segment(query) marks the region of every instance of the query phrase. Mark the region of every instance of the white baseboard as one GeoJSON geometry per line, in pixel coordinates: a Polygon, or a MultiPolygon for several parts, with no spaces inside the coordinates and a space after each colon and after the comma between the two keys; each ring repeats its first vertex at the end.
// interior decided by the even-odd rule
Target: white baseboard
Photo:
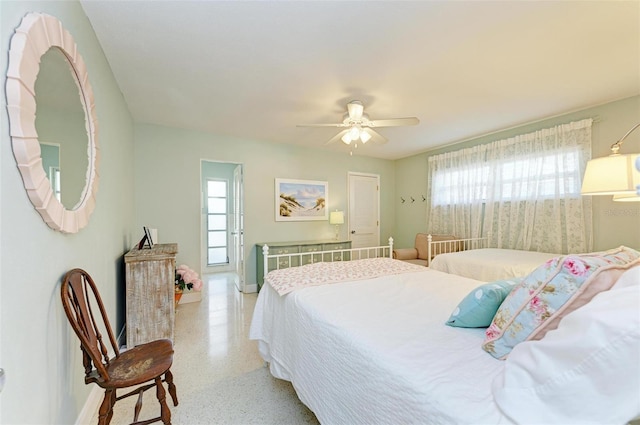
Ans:
{"type": "Polygon", "coordinates": [[[243,292],[246,293],[254,293],[258,292],[257,285],[258,284],[246,284],[245,283],[243,292]]]}
{"type": "Polygon", "coordinates": [[[74,425],[84,425],[92,423],[92,420],[98,411],[104,395],[103,389],[96,385],[92,385],[93,387],[74,425]]]}

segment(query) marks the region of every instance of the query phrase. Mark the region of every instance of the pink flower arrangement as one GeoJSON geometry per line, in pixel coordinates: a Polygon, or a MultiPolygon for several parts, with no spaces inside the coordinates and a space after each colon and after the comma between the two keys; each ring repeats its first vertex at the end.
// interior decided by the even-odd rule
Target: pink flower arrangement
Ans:
{"type": "Polygon", "coordinates": [[[185,265],[180,265],[175,272],[175,286],[182,290],[190,290],[201,291],[203,283],[198,274],[192,269],[185,265]]]}

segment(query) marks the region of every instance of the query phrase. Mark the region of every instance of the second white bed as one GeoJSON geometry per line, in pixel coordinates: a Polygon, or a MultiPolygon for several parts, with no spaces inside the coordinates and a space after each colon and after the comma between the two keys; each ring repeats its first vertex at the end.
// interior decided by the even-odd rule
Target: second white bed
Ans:
{"type": "Polygon", "coordinates": [[[432,259],[429,265],[431,269],[488,282],[498,280],[525,276],[550,259],[560,256],[560,254],[507,249],[484,248],[457,252],[439,254],[432,259]]]}

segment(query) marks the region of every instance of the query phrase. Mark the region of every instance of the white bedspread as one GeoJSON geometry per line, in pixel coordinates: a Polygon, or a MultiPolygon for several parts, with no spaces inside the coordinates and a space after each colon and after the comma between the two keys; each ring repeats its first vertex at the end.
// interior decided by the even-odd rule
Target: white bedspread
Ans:
{"type": "Polygon", "coordinates": [[[322,424],[486,424],[509,423],[494,403],[491,393],[491,382],[505,364],[482,351],[483,329],[464,329],[445,326],[444,322],[461,299],[481,282],[424,268],[420,271],[371,279],[304,288],[281,297],[268,285],[263,286],[258,298],[250,331],[250,338],[258,340],[260,353],[275,377],[291,381],[299,397],[316,415],[322,424]]]}
{"type": "Polygon", "coordinates": [[[438,254],[431,262],[429,266],[431,269],[488,282],[510,278],[526,276],[536,268],[550,259],[562,255],[557,254],[506,249],[484,248],[452,253],[438,254]]]}

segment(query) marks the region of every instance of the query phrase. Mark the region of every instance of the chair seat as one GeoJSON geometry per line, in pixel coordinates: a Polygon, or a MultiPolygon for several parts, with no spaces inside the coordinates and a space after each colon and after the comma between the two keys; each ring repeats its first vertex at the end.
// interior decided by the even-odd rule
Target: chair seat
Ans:
{"type": "Polygon", "coordinates": [[[167,339],[162,339],[139,345],[122,353],[117,357],[113,359],[107,369],[110,379],[109,381],[96,381],[98,385],[104,388],[122,388],[140,384],[163,374],[171,367],[174,353],[172,341],[167,339]]]}

